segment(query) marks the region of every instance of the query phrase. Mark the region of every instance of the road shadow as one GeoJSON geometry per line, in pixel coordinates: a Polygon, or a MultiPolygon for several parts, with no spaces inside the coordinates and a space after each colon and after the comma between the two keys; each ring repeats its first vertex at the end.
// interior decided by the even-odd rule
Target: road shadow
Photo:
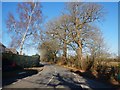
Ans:
{"type": "MultiPolygon", "coordinates": [[[[59,73],[55,75],[54,75],[60,83],[56,84],[49,83],[48,86],[52,86],[54,89],[58,89],[57,85],[58,86],[64,86],[67,87],[66,90],[83,90],[81,86],[77,85],[75,81],[71,78],[68,79],[70,80],[63,78],[59,73]]],[[[61,88],[65,89],[63,87],[61,88]]]]}
{"type": "Polygon", "coordinates": [[[22,71],[10,72],[3,72],[2,75],[2,87],[3,87],[17,81],[19,79],[25,78],[26,77],[31,76],[38,73],[38,71],[36,70],[20,70],[22,71]],[[6,75],[7,74],[9,75],[6,75]]]}
{"type": "MultiPolygon", "coordinates": [[[[71,69],[71,72],[75,73],[81,76],[87,80],[85,81],[89,86],[92,90],[99,90],[103,89],[114,90],[120,90],[119,86],[118,85],[114,85],[108,82],[104,82],[107,80],[105,79],[104,81],[104,78],[102,79],[98,77],[97,79],[92,73],[92,71],[84,72],[76,71],[72,71],[71,69]],[[97,87],[95,88],[91,87],[91,83],[89,83],[94,81],[97,82],[104,83],[104,87],[101,86],[101,88],[97,87]],[[108,88],[105,87],[108,86],[108,88]]],[[[103,72],[102,75],[105,75],[103,72]]]]}

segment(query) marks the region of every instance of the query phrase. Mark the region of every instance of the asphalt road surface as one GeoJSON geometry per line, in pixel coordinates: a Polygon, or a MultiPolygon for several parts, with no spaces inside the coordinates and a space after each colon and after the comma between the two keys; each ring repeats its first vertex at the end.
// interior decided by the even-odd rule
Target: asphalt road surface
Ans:
{"type": "Polygon", "coordinates": [[[21,79],[19,79],[15,82],[9,85],[2,87],[5,88],[50,88],[54,89],[59,88],[65,88],[69,90],[75,88],[79,89],[80,90],[84,89],[95,90],[101,88],[101,89],[104,88],[108,89],[113,88],[109,85],[107,85],[103,83],[95,81],[96,80],[86,79],[88,78],[83,78],[83,77],[76,74],[67,69],[60,66],[55,65],[45,64],[44,69],[42,71],[35,75],[29,76],[25,78],[21,79]]]}

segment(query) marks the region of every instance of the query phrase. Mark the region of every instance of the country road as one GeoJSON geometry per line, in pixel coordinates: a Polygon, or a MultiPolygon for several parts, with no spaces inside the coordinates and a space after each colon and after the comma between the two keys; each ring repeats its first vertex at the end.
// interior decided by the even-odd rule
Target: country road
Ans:
{"type": "Polygon", "coordinates": [[[3,88],[54,88],[52,89],[59,88],[65,88],[69,90],[75,88],[79,89],[80,90],[84,89],[95,90],[99,88],[104,88],[108,89],[113,88],[109,85],[107,85],[103,83],[92,80],[87,78],[83,78],[83,77],[76,74],[72,72],[69,71],[71,70],[62,67],[60,66],[55,65],[45,64],[43,70],[37,74],[31,76],[25,77],[27,78],[20,79],[13,83],[9,85],[4,86],[3,88]]]}

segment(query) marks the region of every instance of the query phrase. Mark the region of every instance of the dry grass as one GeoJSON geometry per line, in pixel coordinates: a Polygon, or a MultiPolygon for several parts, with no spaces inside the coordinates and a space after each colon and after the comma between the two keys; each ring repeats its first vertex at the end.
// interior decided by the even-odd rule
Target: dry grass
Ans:
{"type": "Polygon", "coordinates": [[[108,62],[107,65],[110,66],[118,66],[120,63],[120,62],[108,62]]]}
{"type": "Polygon", "coordinates": [[[43,70],[45,68],[43,67],[35,67],[31,68],[23,68],[26,70],[37,70],[39,72],[43,70]]]}

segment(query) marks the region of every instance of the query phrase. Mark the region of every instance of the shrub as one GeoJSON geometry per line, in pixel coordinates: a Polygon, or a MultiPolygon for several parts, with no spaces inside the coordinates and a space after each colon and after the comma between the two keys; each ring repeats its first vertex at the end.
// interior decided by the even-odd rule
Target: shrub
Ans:
{"type": "Polygon", "coordinates": [[[115,79],[118,80],[119,84],[120,82],[120,62],[118,66],[116,69],[116,70],[115,77],[116,75],[115,79]]]}
{"type": "Polygon", "coordinates": [[[15,64],[21,67],[26,68],[30,67],[37,66],[39,65],[39,61],[40,57],[36,56],[32,57],[33,56],[25,56],[13,54],[5,53],[2,54],[2,58],[3,62],[2,60],[3,66],[14,62],[17,63],[15,64]]]}
{"type": "Polygon", "coordinates": [[[85,56],[87,57],[82,59],[82,63],[81,68],[86,71],[92,70],[91,69],[93,66],[94,62],[94,58],[87,56],[85,56]]]}
{"type": "Polygon", "coordinates": [[[105,81],[113,80],[113,79],[119,82],[120,82],[120,78],[119,80],[120,76],[120,66],[118,65],[119,66],[115,65],[117,66],[113,65],[108,64],[111,62],[100,61],[102,60],[98,60],[94,63],[94,67],[93,70],[97,71],[97,77],[102,80],[107,80],[105,81]]]}

